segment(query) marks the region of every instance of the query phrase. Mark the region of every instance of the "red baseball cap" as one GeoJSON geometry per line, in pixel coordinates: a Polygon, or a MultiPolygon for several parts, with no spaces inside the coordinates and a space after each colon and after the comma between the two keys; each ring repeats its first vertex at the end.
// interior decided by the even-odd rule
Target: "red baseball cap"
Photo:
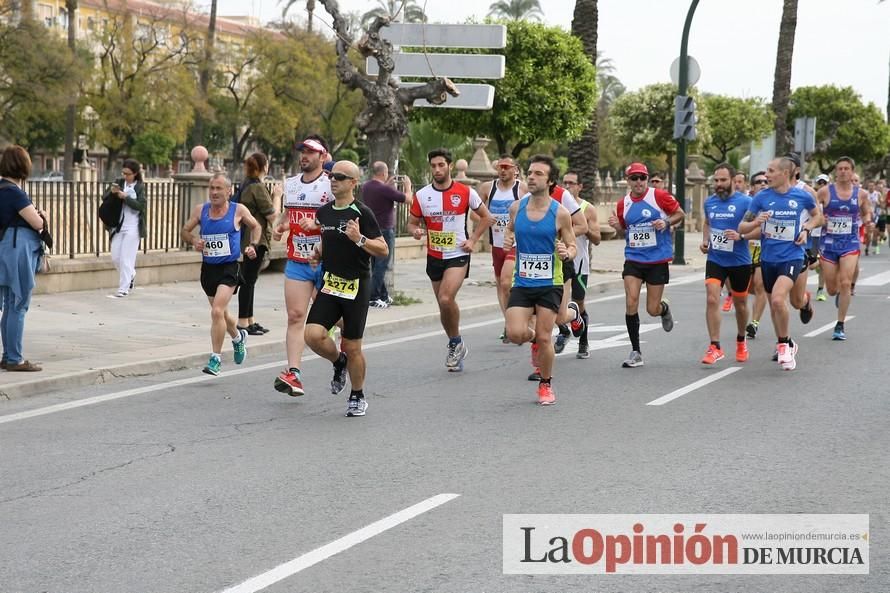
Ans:
{"type": "Polygon", "coordinates": [[[648,177],[649,173],[647,167],[642,163],[637,162],[629,164],[625,171],[625,175],[628,176],[635,174],[642,174],[648,177]]]}
{"type": "Polygon", "coordinates": [[[309,138],[300,143],[296,146],[296,150],[300,152],[305,151],[309,151],[321,153],[323,154],[327,153],[326,148],[318,141],[314,139],[309,138]]]}

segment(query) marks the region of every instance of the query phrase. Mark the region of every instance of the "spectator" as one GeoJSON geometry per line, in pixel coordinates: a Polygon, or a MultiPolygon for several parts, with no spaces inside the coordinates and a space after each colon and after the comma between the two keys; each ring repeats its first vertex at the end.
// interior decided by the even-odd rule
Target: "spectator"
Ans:
{"type": "Polygon", "coordinates": [[[111,255],[113,263],[119,274],[119,284],[117,292],[109,296],[113,298],[127,297],[135,285],[136,269],[135,265],[140,241],[146,234],[146,198],[140,163],[133,159],[128,159],[123,162],[122,171],[122,178],[114,182],[106,193],[106,197],[111,196],[119,198],[122,202],[121,217],[119,223],[109,229],[111,241],[111,255]]]}
{"type": "MultiPolygon", "coordinates": [[[[270,331],[254,320],[254,302],[255,286],[263,260],[270,247],[271,233],[270,225],[274,225],[276,214],[272,197],[261,180],[268,170],[268,160],[264,154],[258,152],[249,156],[244,163],[245,178],[238,191],[239,201],[261,225],[262,229],[261,241],[255,246],[256,258],[243,258],[241,271],[242,279],[238,295],[239,311],[238,328],[246,330],[249,335],[262,335],[270,331]]],[[[246,233],[241,233],[241,249],[243,253],[250,244],[250,236],[246,233]]],[[[273,191],[280,192],[282,187],[276,185],[273,191]]]]}
{"type": "Polygon", "coordinates": [[[378,161],[372,165],[372,178],[364,184],[362,190],[362,200],[374,213],[388,248],[388,255],[384,257],[374,257],[372,267],[370,306],[377,308],[387,308],[393,301],[388,293],[385,281],[385,272],[393,266],[395,251],[395,225],[394,206],[395,202],[404,203],[410,206],[412,191],[411,179],[403,175],[403,193],[395,189],[395,178],[389,177],[388,166],[385,162],[378,161]]]}
{"type": "Polygon", "coordinates": [[[35,284],[35,277],[43,251],[40,235],[46,223],[45,213],[37,210],[29,197],[23,190],[24,181],[30,176],[32,164],[28,153],[20,146],[13,145],[6,148],[0,157],[0,233],[0,300],[2,304],[2,316],[0,322],[3,350],[0,367],[8,371],[25,372],[41,371],[42,367],[23,358],[24,319],[29,307],[31,295],[35,284]]]}

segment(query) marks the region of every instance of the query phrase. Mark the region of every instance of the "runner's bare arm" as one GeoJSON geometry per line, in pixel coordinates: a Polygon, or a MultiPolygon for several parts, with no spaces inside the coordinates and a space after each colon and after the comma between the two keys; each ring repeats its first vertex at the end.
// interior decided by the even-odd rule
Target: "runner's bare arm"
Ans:
{"type": "Polygon", "coordinates": [[[584,211],[588,227],[586,234],[589,241],[594,245],[599,245],[601,238],[601,233],[598,221],[598,219],[595,207],[591,205],[587,207],[584,211]]]}
{"type": "Polygon", "coordinates": [[[203,251],[204,243],[200,237],[195,237],[192,231],[200,224],[200,218],[203,204],[198,204],[193,209],[188,220],[186,222],[181,231],[181,239],[186,243],[191,244],[196,251],[203,251]]]}
{"type": "Polygon", "coordinates": [[[860,216],[864,224],[868,225],[873,222],[873,216],[870,199],[869,200],[867,191],[860,189],[858,198],[860,211],[860,216]]]}
{"type": "Polygon", "coordinates": [[[412,214],[409,214],[408,221],[406,226],[408,233],[412,235],[416,240],[420,240],[424,234],[423,223],[422,219],[417,217],[412,214]]]}
{"type": "Polygon", "coordinates": [[[462,249],[466,252],[471,252],[473,248],[480,238],[494,222],[494,218],[490,213],[486,205],[483,202],[475,211],[479,217],[479,221],[475,224],[472,236],[462,245],[462,249]]]}
{"type": "Polygon", "coordinates": [[[561,259],[566,260],[575,258],[577,254],[577,248],[575,239],[574,226],[572,218],[566,209],[560,205],[557,211],[557,222],[559,238],[557,242],[557,252],[561,259]]]}
{"type": "Polygon", "coordinates": [[[508,222],[504,236],[504,240],[503,247],[504,251],[508,251],[514,247],[515,239],[515,218],[518,211],[519,203],[518,201],[514,201],[508,209],[509,217],[508,222]]]}

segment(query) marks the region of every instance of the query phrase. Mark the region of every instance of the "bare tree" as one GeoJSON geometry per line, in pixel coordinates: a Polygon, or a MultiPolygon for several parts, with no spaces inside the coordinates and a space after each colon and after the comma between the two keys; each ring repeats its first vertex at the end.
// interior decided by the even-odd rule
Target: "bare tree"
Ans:
{"type": "Polygon", "coordinates": [[[319,0],[333,20],[333,27],[337,35],[337,76],[348,89],[360,89],[367,104],[355,121],[359,130],[367,136],[370,161],[385,161],[392,169],[399,154],[402,139],[408,135],[408,113],[415,100],[424,99],[434,104],[443,104],[449,95],[456,96],[460,93],[448,78],[438,77],[420,86],[409,88],[399,88],[397,80],[393,76],[395,65],[392,44],[380,36],[380,30],[389,24],[389,19],[376,18],[359,41],[357,48],[363,57],[374,57],[379,67],[379,73],[375,80],[360,73],[347,55],[353,41],[348,29],[347,21],[340,13],[337,0],[319,0]]]}

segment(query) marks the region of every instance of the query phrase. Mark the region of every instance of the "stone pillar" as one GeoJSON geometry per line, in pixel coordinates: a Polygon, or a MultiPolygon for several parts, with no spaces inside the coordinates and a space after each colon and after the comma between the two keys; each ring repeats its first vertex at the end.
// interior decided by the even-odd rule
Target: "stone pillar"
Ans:
{"type": "Polygon", "coordinates": [[[209,183],[213,173],[207,171],[205,164],[209,155],[207,149],[202,146],[195,146],[191,152],[191,158],[194,164],[191,172],[173,175],[174,182],[180,185],[180,198],[187,214],[192,211],[195,205],[206,202],[209,195],[209,183]]]}
{"type": "Polygon", "coordinates": [[[490,142],[489,138],[477,137],[473,142],[475,152],[469,164],[467,172],[468,176],[474,180],[479,184],[497,179],[497,172],[492,166],[485,149],[490,142]]]}
{"type": "Polygon", "coordinates": [[[693,231],[700,232],[703,227],[703,204],[706,197],[707,189],[706,183],[707,179],[704,173],[699,166],[698,161],[702,158],[698,155],[689,155],[687,159],[686,191],[690,199],[691,212],[687,213],[686,223],[685,227],[687,231],[693,231]]]}

